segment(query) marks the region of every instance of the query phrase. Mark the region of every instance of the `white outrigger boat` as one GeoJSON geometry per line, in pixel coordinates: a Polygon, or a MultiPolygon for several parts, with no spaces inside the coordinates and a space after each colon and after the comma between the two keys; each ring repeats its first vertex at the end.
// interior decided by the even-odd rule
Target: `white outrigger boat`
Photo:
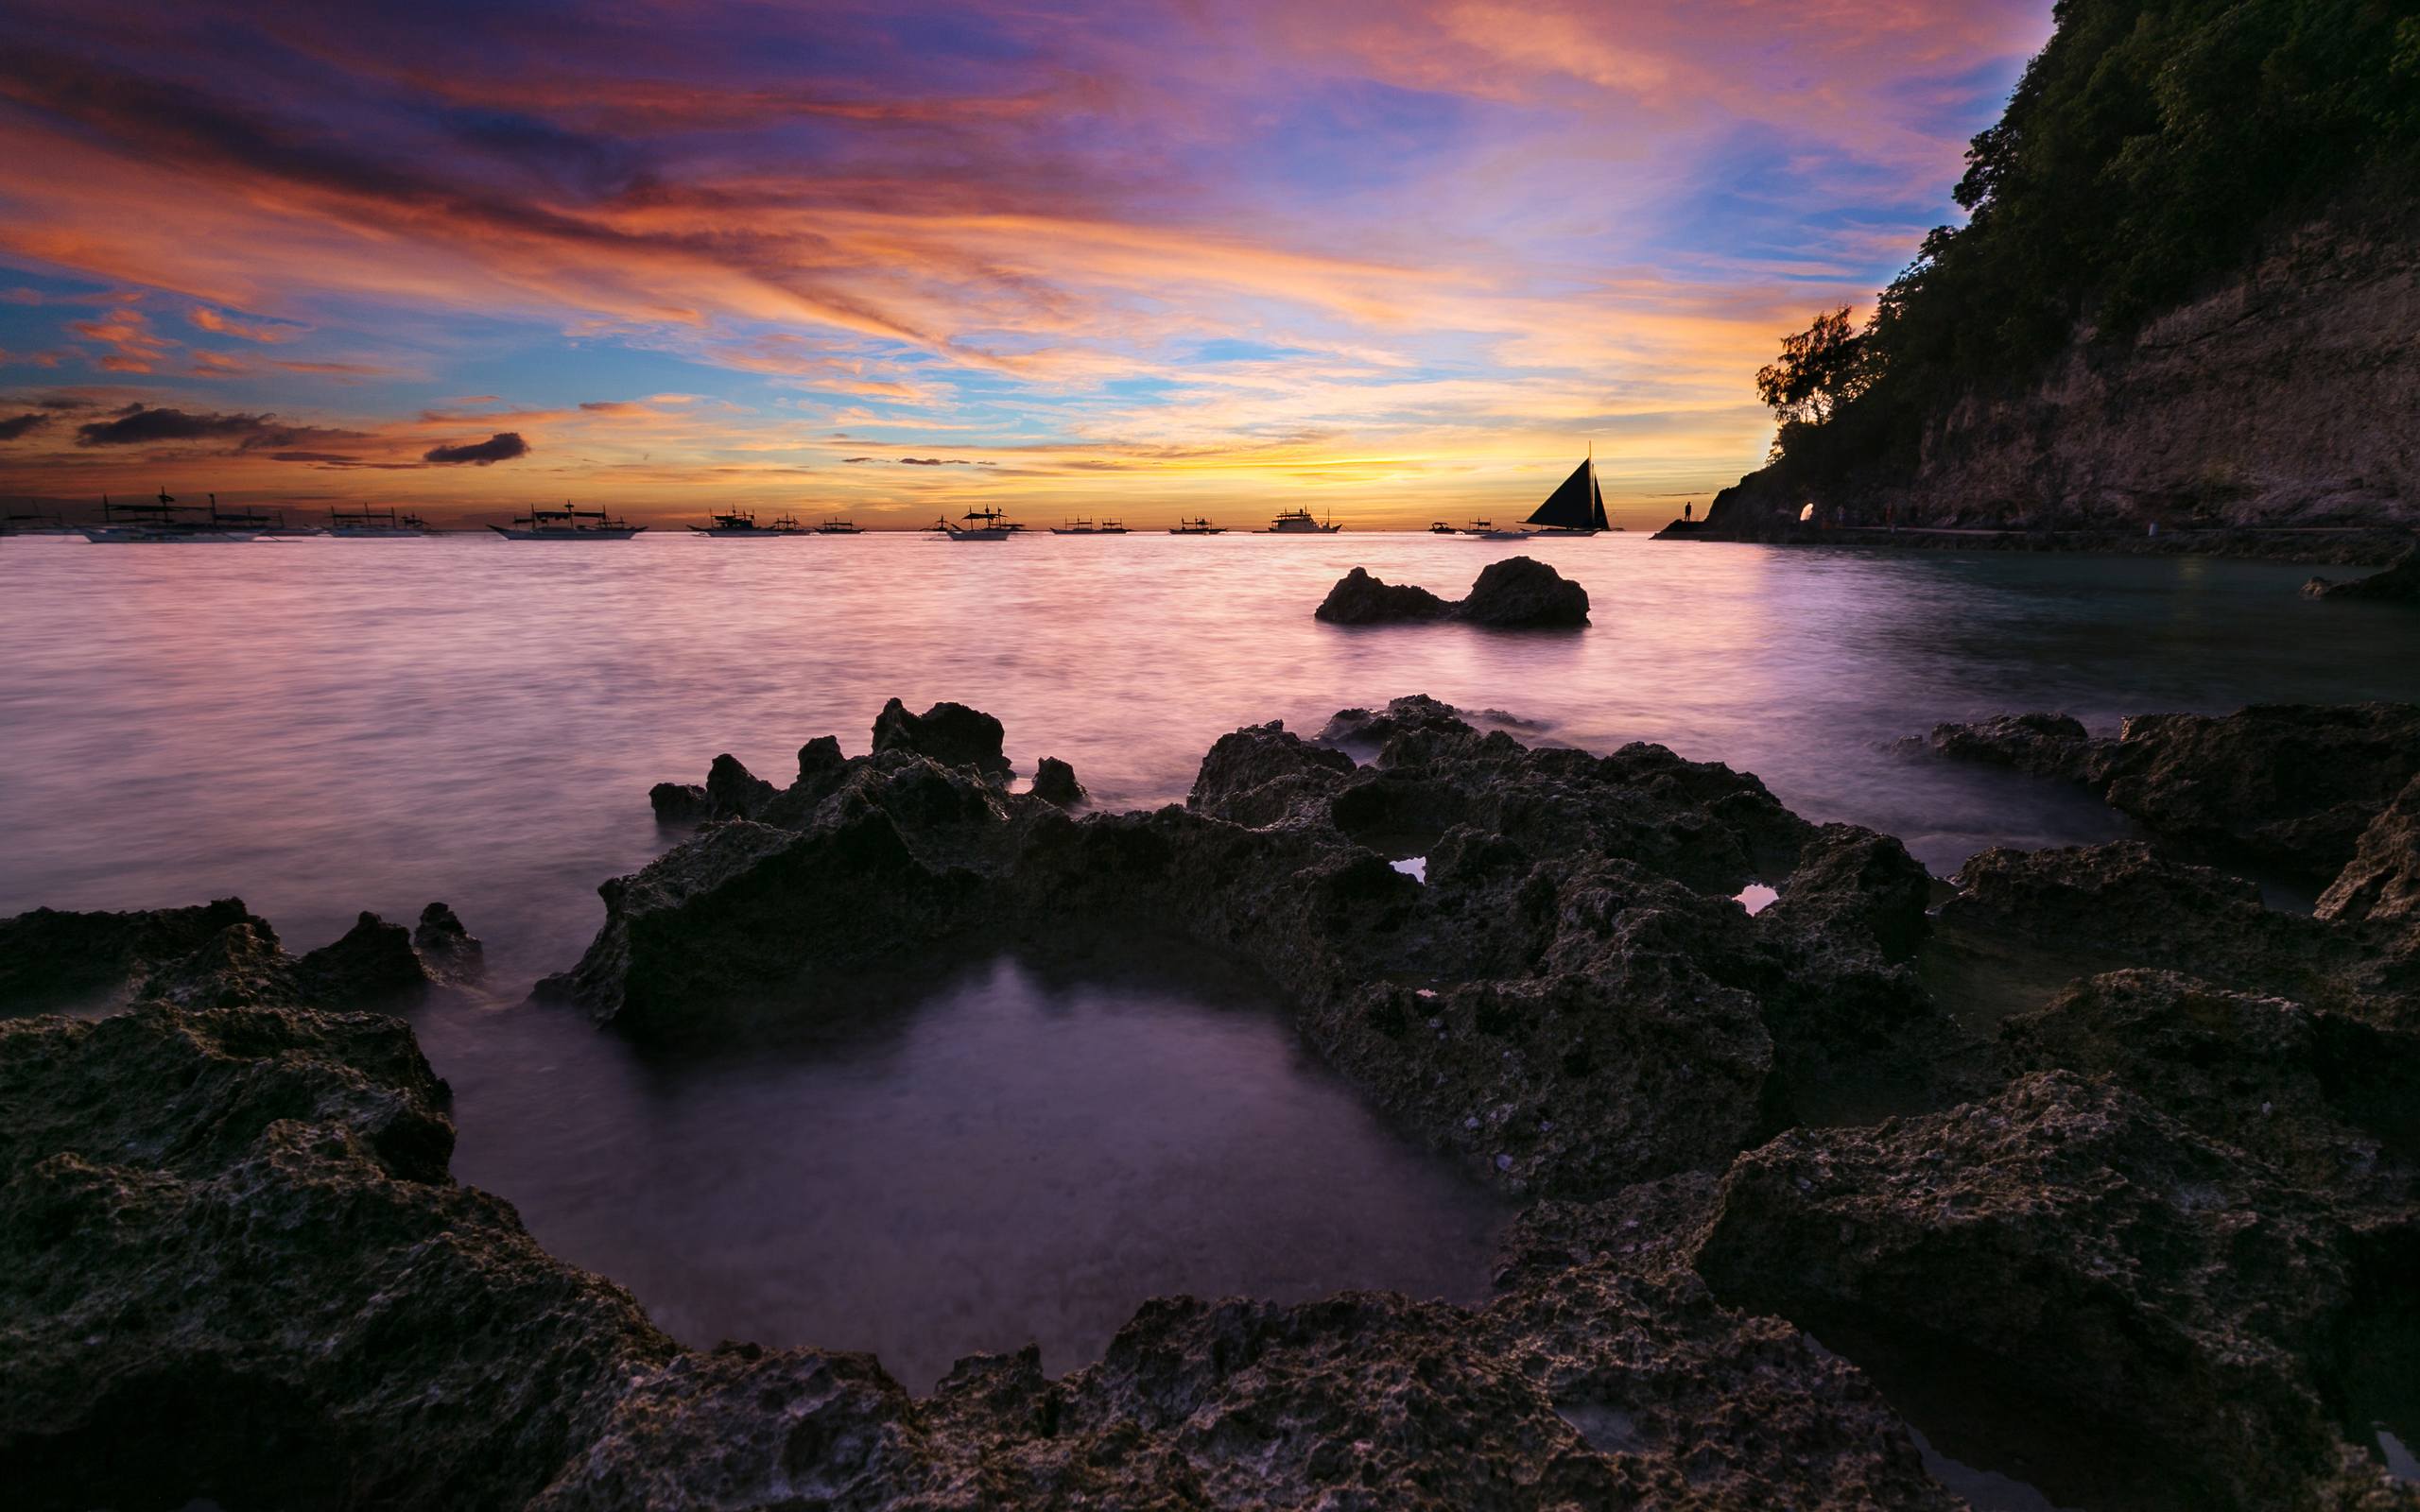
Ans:
{"type": "Polygon", "coordinates": [[[1057,527],[1050,527],[1050,533],[1056,535],[1121,535],[1129,533],[1128,528],[1115,519],[1105,520],[1097,524],[1088,518],[1080,518],[1057,527]]]}
{"type": "Polygon", "coordinates": [[[1333,523],[1315,520],[1305,507],[1281,511],[1270,525],[1262,533],[1291,534],[1313,534],[1340,532],[1343,527],[1333,523]]]}
{"type": "Polygon", "coordinates": [[[632,525],[601,510],[577,510],[567,506],[560,509],[532,508],[528,515],[514,518],[511,527],[491,524],[490,528],[508,540],[565,541],[625,541],[649,528],[645,525],[632,525]]]}
{"type": "Polygon", "coordinates": [[[935,526],[952,541],[1006,541],[1023,530],[1024,526],[1010,522],[1002,511],[988,509],[968,511],[958,524],[943,518],[935,526]]]}
{"type": "Polygon", "coordinates": [[[419,539],[428,535],[431,529],[418,514],[399,514],[393,507],[374,511],[366,506],[355,511],[330,510],[329,536],[338,539],[419,539]]]}
{"type": "Polygon", "coordinates": [[[827,518],[814,528],[814,533],[831,535],[851,535],[864,533],[852,520],[827,518]]]}
{"type": "Polygon", "coordinates": [[[793,516],[785,514],[765,524],[758,524],[753,512],[735,511],[712,515],[712,525],[689,525],[687,529],[700,536],[717,539],[768,539],[799,538],[811,534],[793,516]]]}
{"type": "Polygon", "coordinates": [[[1173,535],[1197,536],[1207,536],[1224,533],[1226,527],[1214,525],[1203,517],[1197,517],[1190,520],[1181,519],[1178,524],[1170,528],[1169,533],[1173,535]]]}

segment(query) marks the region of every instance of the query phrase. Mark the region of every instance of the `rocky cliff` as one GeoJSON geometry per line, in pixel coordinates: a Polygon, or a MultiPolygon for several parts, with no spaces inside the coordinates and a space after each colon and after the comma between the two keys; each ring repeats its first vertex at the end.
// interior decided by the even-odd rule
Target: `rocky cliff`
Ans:
{"type": "Polygon", "coordinates": [[[2342,210],[2273,235],[2239,273],[2118,339],[2086,329],[2032,382],[1996,390],[1974,389],[1925,418],[1913,455],[1829,475],[1787,461],[1751,474],[1717,497],[1699,537],[1764,540],[1789,533],[1810,502],[1825,523],[2124,533],[2239,527],[2420,527],[2420,215],[2342,210]]]}

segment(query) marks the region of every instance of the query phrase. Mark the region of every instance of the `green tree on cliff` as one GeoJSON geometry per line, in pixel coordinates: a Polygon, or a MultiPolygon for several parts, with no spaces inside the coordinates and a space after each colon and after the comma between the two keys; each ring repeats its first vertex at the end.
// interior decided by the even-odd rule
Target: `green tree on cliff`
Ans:
{"type": "Polygon", "coordinates": [[[2408,204],[2420,175],[2420,0],[2060,0],[2052,38],[2028,66],[2001,119],[1973,139],[1955,197],[1968,223],[1933,230],[1858,333],[1837,311],[1785,340],[1782,359],[1758,374],[1758,391],[1782,418],[1777,451],[1822,467],[1873,459],[1908,443],[1929,407],[1976,386],[2022,381],[2078,335],[2121,336],[2240,264],[2261,232],[2293,215],[2318,211],[2360,184],[2383,200],[2408,204]]]}

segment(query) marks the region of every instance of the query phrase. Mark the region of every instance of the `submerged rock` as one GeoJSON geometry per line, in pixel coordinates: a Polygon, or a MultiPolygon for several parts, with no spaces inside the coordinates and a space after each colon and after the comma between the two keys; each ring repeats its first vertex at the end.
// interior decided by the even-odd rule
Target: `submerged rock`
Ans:
{"type": "Polygon", "coordinates": [[[1374,576],[1357,565],[1335,584],[1314,612],[1314,618],[1330,624],[1367,625],[1432,621],[1451,617],[1455,606],[1427,590],[1414,585],[1390,584],[1374,576]]]}
{"type": "Polygon", "coordinates": [[[2357,579],[2336,580],[2315,576],[2304,584],[2301,593],[2311,597],[2420,602],[2420,546],[2405,551],[2383,570],[2357,579]]]}
{"type": "Polygon", "coordinates": [[[2007,767],[2028,773],[2089,783],[2099,782],[2109,741],[2094,739],[2081,722],[2065,714],[2035,713],[1996,716],[1978,723],[1936,725],[1927,739],[1932,749],[1951,758],[2007,767]]]}
{"type": "Polygon", "coordinates": [[[1039,762],[1030,790],[1032,794],[1063,809],[1081,806],[1088,801],[1088,792],[1079,781],[1071,765],[1058,758],[1043,757],[1039,762]]]}
{"type": "Polygon", "coordinates": [[[1551,566],[1525,557],[1512,557],[1484,567],[1465,599],[1449,602],[1421,586],[1387,584],[1357,565],[1332,588],[1313,615],[1322,622],[1355,626],[1453,620],[1495,628],[1577,627],[1589,624],[1586,590],[1558,574],[1551,566]]]}

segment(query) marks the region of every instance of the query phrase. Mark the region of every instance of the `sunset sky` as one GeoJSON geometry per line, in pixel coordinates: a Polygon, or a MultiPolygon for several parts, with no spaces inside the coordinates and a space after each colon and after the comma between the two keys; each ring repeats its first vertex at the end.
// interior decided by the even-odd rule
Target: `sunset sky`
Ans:
{"type": "Polygon", "coordinates": [[[1041,524],[1079,512],[1152,523],[1201,511],[1244,525],[1296,503],[1370,526],[1526,510],[1593,444],[1617,520],[1657,524],[1757,464],[1772,432],[1751,375],[1820,306],[1866,301],[1953,212],[1961,154],[2049,32],[2049,0],[1808,0],[1649,5],[1340,0],[1168,4],[153,4],[12,0],[0,16],[0,494],[68,505],[157,489],[311,508],[367,501],[471,521],[564,497],[663,520],[729,506],[907,525],[990,503],[1041,524]]]}

